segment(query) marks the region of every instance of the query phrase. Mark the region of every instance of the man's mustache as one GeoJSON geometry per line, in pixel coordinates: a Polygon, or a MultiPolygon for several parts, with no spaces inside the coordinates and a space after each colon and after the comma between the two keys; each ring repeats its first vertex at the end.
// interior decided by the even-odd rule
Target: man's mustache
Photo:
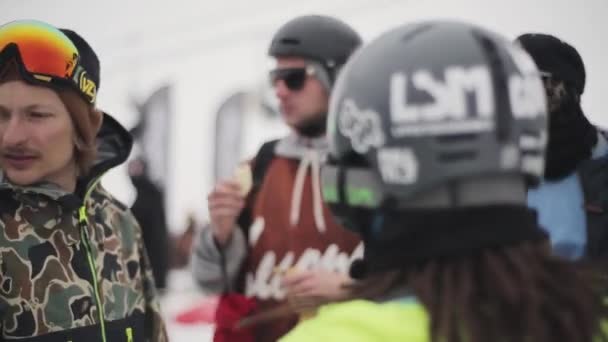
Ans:
{"type": "Polygon", "coordinates": [[[1,152],[2,156],[9,157],[39,157],[40,153],[39,152],[29,148],[20,146],[10,146],[2,148],[1,152]]]}

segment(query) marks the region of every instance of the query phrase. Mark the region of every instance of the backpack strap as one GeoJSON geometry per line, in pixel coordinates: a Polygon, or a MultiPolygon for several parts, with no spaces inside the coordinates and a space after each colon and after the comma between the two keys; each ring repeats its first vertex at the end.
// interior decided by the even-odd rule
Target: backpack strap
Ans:
{"type": "MultiPolygon", "coordinates": [[[[278,139],[266,142],[261,146],[252,162],[252,180],[253,182],[251,190],[247,197],[247,203],[252,203],[263,182],[267,170],[275,155],[275,147],[279,140],[278,139]]],[[[253,222],[251,210],[251,206],[247,205],[240,215],[237,221],[239,225],[245,234],[247,237],[249,228],[253,222]]]]}
{"type": "Polygon", "coordinates": [[[263,182],[265,174],[271,162],[275,155],[275,148],[279,140],[270,140],[272,141],[265,142],[260,148],[253,161],[252,174],[253,182],[252,193],[256,193],[259,188],[263,182]]]}
{"type": "Polygon", "coordinates": [[[587,224],[587,245],[585,255],[588,258],[608,257],[608,158],[600,158],[583,161],[578,169],[578,174],[583,192],[584,202],[584,207],[587,224]]]}

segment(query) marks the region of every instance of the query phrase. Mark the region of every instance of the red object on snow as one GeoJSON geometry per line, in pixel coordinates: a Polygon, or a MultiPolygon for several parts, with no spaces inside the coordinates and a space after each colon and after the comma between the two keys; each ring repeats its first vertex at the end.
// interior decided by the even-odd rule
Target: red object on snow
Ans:
{"type": "Polygon", "coordinates": [[[201,323],[210,324],[215,324],[215,317],[219,301],[219,297],[211,297],[204,299],[198,303],[193,307],[177,315],[175,319],[178,323],[185,324],[197,324],[201,323]]]}
{"type": "Polygon", "coordinates": [[[236,328],[237,323],[243,318],[251,314],[257,308],[256,300],[238,293],[229,293],[221,296],[218,303],[215,318],[215,330],[213,340],[215,342],[254,342],[255,340],[253,332],[251,328],[236,328]]]}

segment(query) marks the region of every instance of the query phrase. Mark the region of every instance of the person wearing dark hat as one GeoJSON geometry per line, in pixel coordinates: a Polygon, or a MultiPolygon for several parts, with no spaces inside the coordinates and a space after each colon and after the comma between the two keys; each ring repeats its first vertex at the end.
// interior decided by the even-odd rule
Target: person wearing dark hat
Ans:
{"type": "Polygon", "coordinates": [[[164,200],[165,195],[161,188],[151,179],[146,161],[140,157],[137,157],[128,162],[128,174],[137,193],[135,200],[131,207],[131,211],[142,229],[143,239],[146,249],[154,252],[149,254],[150,263],[154,276],[156,288],[162,291],[166,289],[167,285],[167,277],[170,265],[170,242],[168,229],[166,221],[164,200]]]}
{"type": "Polygon", "coordinates": [[[132,140],[127,131],[113,118],[96,108],[96,97],[100,82],[99,60],[90,45],[74,31],[56,28],[40,21],[23,20],[10,22],[0,27],[0,204],[0,340],[55,341],[132,341],[160,342],[168,340],[161,316],[152,274],[138,225],[129,210],[115,199],[101,186],[100,181],[104,173],[125,161],[131,149],[132,140]]]}
{"type": "MultiPolygon", "coordinates": [[[[292,130],[291,134],[279,140],[264,144],[250,165],[253,189],[248,195],[247,182],[239,183],[233,180],[219,182],[208,197],[211,222],[208,228],[202,231],[194,249],[192,264],[196,279],[205,290],[218,292],[228,287],[241,290],[258,301],[257,313],[262,313],[285,304],[286,297],[301,303],[324,302],[340,298],[343,294],[342,285],[349,281],[347,270],[351,259],[362,251],[359,239],[353,234],[341,229],[333,219],[321,199],[319,176],[320,163],[326,155],[328,144],[325,138],[328,100],[338,73],[361,43],[361,38],[349,25],[332,17],[317,15],[307,15],[292,19],[280,27],[272,39],[268,54],[276,60],[276,68],[270,72],[270,79],[279,102],[283,120],[292,130]]],[[[274,341],[294,326],[298,319],[297,315],[289,314],[271,322],[254,327],[256,341],[274,341]]]]}
{"type": "Polygon", "coordinates": [[[603,231],[608,231],[608,221],[602,213],[602,203],[598,197],[608,193],[608,178],[603,182],[603,174],[608,175],[608,168],[605,161],[606,151],[605,139],[587,119],[581,107],[581,98],[585,89],[586,72],[582,58],[574,47],[552,35],[536,33],[527,33],[515,39],[530,55],[538,67],[543,77],[549,113],[548,143],[544,176],[540,186],[529,191],[528,195],[529,205],[538,211],[540,223],[550,234],[552,244],[557,254],[570,259],[577,259],[584,256],[595,257],[608,252],[608,235],[603,231]],[[607,171],[598,173],[598,168],[607,171]]]}

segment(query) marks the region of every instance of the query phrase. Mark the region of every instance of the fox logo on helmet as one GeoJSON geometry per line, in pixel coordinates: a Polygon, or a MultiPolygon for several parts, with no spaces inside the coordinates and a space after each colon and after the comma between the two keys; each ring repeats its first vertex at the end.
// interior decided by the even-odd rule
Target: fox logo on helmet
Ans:
{"type": "Polygon", "coordinates": [[[372,147],[379,147],[383,145],[385,141],[384,134],[382,130],[379,114],[372,110],[360,110],[357,106],[354,101],[350,99],[346,99],[343,103],[340,114],[338,128],[343,135],[350,138],[354,150],[360,153],[365,153],[372,147]]]}

